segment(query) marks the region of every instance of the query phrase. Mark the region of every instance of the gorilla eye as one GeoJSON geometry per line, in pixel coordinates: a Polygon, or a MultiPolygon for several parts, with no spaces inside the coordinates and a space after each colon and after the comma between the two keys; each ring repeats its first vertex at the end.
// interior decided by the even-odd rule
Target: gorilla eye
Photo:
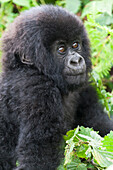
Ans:
{"type": "Polygon", "coordinates": [[[72,44],[72,48],[74,48],[74,49],[79,47],[79,43],[75,42],[72,44]]]}
{"type": "Polygon", "coordinates": [[[59,54],[60,53],[64,53],[66,50],[65,46],[59,46],[58,49],[59,54]]]}

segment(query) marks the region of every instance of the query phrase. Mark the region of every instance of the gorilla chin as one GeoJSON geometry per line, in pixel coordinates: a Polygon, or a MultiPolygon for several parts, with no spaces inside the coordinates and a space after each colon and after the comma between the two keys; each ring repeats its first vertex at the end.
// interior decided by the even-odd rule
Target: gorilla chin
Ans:
{"type": "Polygon", "coordinates": [[[81,74],[75,75],[65,75],[65,79],[68,84],[71,85],[81,85],[85,83],[87,79],[87,75],[86,72],[81,74]]]}

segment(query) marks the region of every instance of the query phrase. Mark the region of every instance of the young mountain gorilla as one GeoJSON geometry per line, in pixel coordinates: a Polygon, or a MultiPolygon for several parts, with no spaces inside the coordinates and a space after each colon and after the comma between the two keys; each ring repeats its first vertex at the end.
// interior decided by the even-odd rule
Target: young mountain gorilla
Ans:
{"type": "Polygon", "coordinates": [[[97,95],[95,90],[88,82],[88,74],[91,70],[91,68],[89,41],[83,24],[78,17],[59,7],[50,6],[43,6],[35,8],[25,12],[15,19],[14,23],[9,28],[3,37],[3,70],[0,87],[0,170],[10,170],[14,169],[19,170],[55,170],[59,164],[60,158],[60,154],[59,147],[62,140],[62,135],[66,133],[66,131],[80,125],[91,127],[99,131],[102,136],[109,132],[113,127],[113,122],[110,121],[107,115],[103,110],[97,99],[97,95]],[[16,162],[18,159],[19,165],[16,169],[16,162]]]}

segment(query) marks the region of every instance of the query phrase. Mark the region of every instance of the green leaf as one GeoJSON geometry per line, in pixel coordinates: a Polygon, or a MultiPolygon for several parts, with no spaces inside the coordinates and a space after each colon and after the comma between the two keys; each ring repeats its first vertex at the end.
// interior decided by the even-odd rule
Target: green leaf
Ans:
{"type": "Polygon", "coordinates": [[[89,127],[85,128],[82,126],[81,125],[80,130],[79,134],[78,134],[81,140],[86,141],[87,141],[87,138],[83,137],[86,136],[90,137],[91,135],[90,134],[92,130],[93,132],[93,129],[91,128],[87,128],[89,127]],[[83,135],[85,136],[82,136],[83,135]]]}
{"type": "Polygon", "coordinates": [[[80,164],[79,165],[75,170],[87,170],[86,164],[82,164],[84,163],[80,164]]]}
{"type": "Polygon", "coordinates": [[[71,131],[68,131],[64,137],[65,141],[71,139],[69,138],[73,137],[74,133],[74,130],[69,130],[71,131]]]}
{"type": "Polygon", "coordinates": [[[82,170],[80,169],[84,170],[87,170],[86,165],[87,164],[82,163],[80,159],[78,157],[74,157],[76,158],[70,163],[66,165],[66,170],[82,170]]]}
{"type": "Polygon", "coordinates": [[[98,142],[102,141],[104,139],[98,134],[97,133],[99,132],[91,131],[90,134],[92,138],[93,139],[97,141],[98,142]]]}
{"type": "Polygon", "coordinates": [[[109,160],[107,156],[108,156],[108,152],[106,156],[105,152],[103,152],[100,150],[96,148],[93,148],[93,152],[92,152],[94,157],[98,164],[102,167],[109,167],[112,163],[113,162],[109,160]]]}
{"type": "Polygon", "coordinates": [[[91,131],[93,131],[93,129],[91,128],[86,127],[88,128],[86,128],[82,126],[80,128],[80,134],[84,134],[85,135],[90,136],[91,131]]]}
{"type": "Polygon", "coordinates": [[[92,1],[87,4],[86,5],[83,10],[82,13],[82,17],[81,15],[82,18],[86,16],[88,14],[96,13],[98,10],[96,4],[99,2],[93,1],[92,1]]]}
{"type": "Polygon", "coordinates": [[[102,0],[100,3],[99,9],[98,7],[99,12],[105,12],[109,14],[110,15],[112,15],[112,9],[113,1],[111,0],[109,0],[109,4],[108,1],[104,0],[102,0]]]}
{"type": "MultiPolygon", "coordinates": [[[[83,133],[82,134],[80,133],[77,135],[81,137],[80,139],[83,139],[84,140],[84,139],[89,142],[90,145],[93,147],[93,146],[96,146],[99,147],[101,143],[101,142],[103,139],[100,135],[97,134],[98,132],[92,131],[92,129],[90,129],[90,133],[89,134],[87,133],[86,134],[84,133],[84,134],[83,133]],[[84,135],[85,134],[85,135],[84,135]]],[[[89,130],[89,129],[86,129],[89,130]]]]}
{"type": "MultiPolygon", "coordinates": [[[[77,147],[76,148],[76,155],[80,158],[86,158],[87,157],[86,152],[88,150],[89,146],[85,144],[81,145],[77,147]]],[[[90,156],[91,156],[91,155],[90,154],[90,156]]]]}
{"type": "Polygon", "coordinates": [[[112,9],[113,1],[111,0],[109,0],[109,4],[108,1],[104,0],[100,0],[102,1],[92,1],[87,4],[83,10],[82,14],[82,18],[88,14],[92,14],[92,13],[96,14],[98,12],[106,13],[110,15],[112,15],[112,9]]]}
{"type": "Polygon", "coordinates": [[[80,0],[73,0],[69,1],[71,0],[66,0],[66,9],[74,13],[78,12],[79,8],[80,8],[81,2],[80,0]]]}
{"type": "Polygon", "coordinates": [[[113,131],[111,131],[106,137],[105,135],[103,142],[102,140],[103,146],[104,147],[106,147],[107,151],[112,152],[113,152],[113,131]]]}
{"type": "Polygon", "coordinates": [[[13,0],[13,3],[17,4],[16,5],[28,7],[29,9],[30,5],[30,0],[13,0]]]}
{"type": "Polygon", "coordinates": [[[92,154],[92,150],[90,146],[85,153],[86,155],[86,159],[89,158],[91,158],[92,154]]]}
{"type": "Polygon", "coordinates": [[[73,130],[68,131],[64,137],[65,140],[69,140],[70,139],[75,135],[77,134],[79,130],[79,126],[73,130]]]}
{"type": "Polygon", "coordinates": [[[74,162],[71,162],[71,164],[67,165],[66,169],[69,170],[87,170],[86,165],[82,163],[78,163],[78,164],[74,162]]]}
{"type": "Polygon", "coordinates": [[[73,156],[72,152],[75,145],[73,141],[69,144],[71,145],[67,145],[65,148],[65,161],[64,165],[65,165],[71,162],[73,158],[73,156]]]}
{"type": "Polygon", "coordinates": [[[104,137],[104,139],[96,132],[91,128],[85,128],[82,126],[68,132],[66,133],[69,135],[69,139],[67,135],[67,139],[66,143],[65,152],[65,156],[64,169],[69,170],[87,170],[88,166],[92,163],[90,162],[92,159],[98,164],[95,164],[95,168],[96,167],[100,166],[100,168],[106,168],[113,164],[113,152],[111,152],[110,144],[112,144],[113,146],[113,132],[111,131],[108,135],[104,137]],[[84,160],[80,159],[83,158],[84,158],[84,160]],[[105,149],[107,148],[107,150],[105,149]],[[107,144],[107,147],[106,146],[107,144]]]}
{"type": "Polygon", "coordinates": [[[6,4],[8,5],[4,5],[5,9],[4,7],[5,11],[6,16],[7,15],[6,20],[9,20],[7,18],[10,17],[12,17],[10,16],[15,14],[13,12],[12,14],[13,8],[13,7],[11,3],[6,4]]]}
{"type": "Polygon", "coordinates": [[[101,25],[109,25],[113,23],[113,15],[111,16],[106,14],[103,14],[99,15],[100,16],[96,19],[96,23],[97,22],[101,25]]]}

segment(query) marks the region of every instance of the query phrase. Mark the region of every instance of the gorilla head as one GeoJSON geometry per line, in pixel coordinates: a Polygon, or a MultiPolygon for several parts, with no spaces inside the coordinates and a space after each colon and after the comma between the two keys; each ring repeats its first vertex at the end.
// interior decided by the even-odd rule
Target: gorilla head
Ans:
{"type": "Polygon", "coordinates": [[[89,58],[90,54],[89,43],[85,29],[80,19],[75,15],[68,12],[60,7],[55,7],[51,6],[43,6],[35,8],[25,12],[15,19],[14,23],[10,27],[6,33],[3,39],[3,45],[4,43],[3,49],[6,53],[4,57],[4,68],[7,69],[23,68],[28,67],[28,68],[37,69],[38,73],[49,77],[56,81],[56,83],[60,85],[63,84],[70,86],[74,85],[79,87],[85,83],[87,79],[87,74],[91,67],[91,63],[89,58]]]}

